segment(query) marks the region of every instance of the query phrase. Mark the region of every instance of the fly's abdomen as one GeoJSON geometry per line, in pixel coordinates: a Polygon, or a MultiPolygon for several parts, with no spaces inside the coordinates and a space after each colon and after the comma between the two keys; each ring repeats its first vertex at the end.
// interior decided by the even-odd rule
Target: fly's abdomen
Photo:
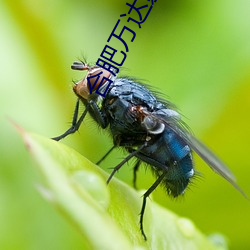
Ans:
{"type": "Polygon", "coordinates": [[[165,173],[165,176],[162,183],[165,187],[167,191],[170,195],[175,197],[183,193],[190,182],[190,178],[194,175],[193,162],[190,147],[182,140],[171,130],[165,129],[163,133],[156,136],[148,146],[143,149],[137,156],[137,157],[151,165],[154,173],[158,176],[165,173]]]}
{"type": "Polygon", "coordinates": [[[181,194],[183,194],[189,183],[191,178],[194,174],[193,163],[190,147],[173,132],[170,130],[165,133],[165,137],[168,144],[168,152],[170,155],[170,160],[168,164],[168,169],[163,183],[167,190],[169,194],[175,197],[181,194]]]}
{"type": "Polygon", "coordinates": [[[179,161],[176,161],[169,165],[171,167],[169,167],[167,172],[166,177],[163,181],[163,185],[164,185],[169,195],[176,197],[184,193],[185,190],[190,182],[190,178],[194,175],[193,165],[191,153],[187,155],[184,158],[179,161]]]}

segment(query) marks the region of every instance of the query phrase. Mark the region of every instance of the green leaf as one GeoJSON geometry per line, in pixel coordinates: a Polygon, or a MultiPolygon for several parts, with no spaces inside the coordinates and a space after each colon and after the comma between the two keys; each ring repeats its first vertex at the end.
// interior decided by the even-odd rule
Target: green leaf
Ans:
{"type": "Polygon", "coordinates": [[[108,174],[85,158],[74,150],[56,141],[23,131],[19,128],[25,143],[30,153],[38,164],[37,165],[43,176],[46,187],[39,185],[39,190],[47,200],[53,204],[81,233],[85,243],[82,249],[105,249],[109,250],[150,249],[226,249],[225,244],[219,245],[215,245],[202,234],[189,219],[182,218],[156,204],[153,200],[148,198],[144,220],[144,227],[148,240],[145,242],[139,229],[139,215],[142,201],[141,197],[143,193],[135,190],[113,177],[109,185],[106,185],[108,174]]]}

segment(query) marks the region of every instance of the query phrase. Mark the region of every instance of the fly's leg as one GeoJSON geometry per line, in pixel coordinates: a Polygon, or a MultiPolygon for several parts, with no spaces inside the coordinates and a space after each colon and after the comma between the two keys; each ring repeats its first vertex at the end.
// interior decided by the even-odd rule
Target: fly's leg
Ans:
{"type": "Polygon", "coordinates": [[[116,146],[114,145],[101,159],[95,164],[98,165],[111,153],[116,146]]]}
{"type": "Polygon", "coordinates": [[[76,103],[71,127],[64,133],[62,135],[52,138],[54,140],[58,141],[75,132],[78,130],[82,122],[88,111],[88,105],[85,110],[80,117],[78,121],[77,118],[78,120],[79,104],[80,103],[79,98],[76,103]]]}
{"type": "Polygon", "coordinates": [[[137,160],[135,165],[133,169],[133,186],[136,190],[137,188],[136,186],[137,172],[141,163],[141,161],[139,160],[137,160]]]}
{"type": "Polygon", "coordinates": [[[54,140],[58,141],[62,139],[70,134],[75,133],[79,128],[87,113],[88,112],[90,112],[98,123],[100,124],[102,128],[104,128],[108,125],[106,119],[105,115],[103,114],[95,102],[91,100],[86,106],[86,108],[82,114],[81,115],[79,119],[78,118],[79,108],[80,100],[78,99],[76,103],[71,127],[64,133],[61,135],[57,137],[51,138],[54,140]]]}
{"type": "Polygon", "coordinates": [[[164,172],[164,173],[160,175],[150,188],[144,193],[143,197],[143,201],[141,210],[140,215],[140,229],[142,234],[144,238],[144,240],[147,240],[146,234],[145,234],[143,226],[143,219],[146,205],[146,201],[147,197],[151,194],[162,181],[165,176],[167,172],[164,172]]]}
{"type": "Polygon", "coordinates": [[[140,146],[137,150],[135,150],[131,153],[120,163],[114,168],[107,181],[107,185],[108,184],[116,172],[127,162],[139,152],[146,146],[147,146],[147,143],[144,143],[144,144],[140,146]]]}
{"type": "Polygon", "coordinates": [[[92,100],[90,100],[88,104],[90,106],[89,111],[89,112],[96,121],[103,129],[107,127],[107,125],[108,125],[106,116],[105,116],[98,106],[97,103],[92,100]]]}

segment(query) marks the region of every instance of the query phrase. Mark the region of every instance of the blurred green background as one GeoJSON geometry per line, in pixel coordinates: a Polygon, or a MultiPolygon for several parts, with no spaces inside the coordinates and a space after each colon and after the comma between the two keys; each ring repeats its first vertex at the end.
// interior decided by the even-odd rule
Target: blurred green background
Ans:
{"type": "MultiPolygon", "coordinates": [[[[71,63],[84,54],[89,61],[96,62],[120,14],[125,14],[129,10],[125,3],[133,1],[79,1],[60,0],[16,1],[2,1],[0,3],[0,201],[0,249],[81,249],[82,237],[52,206],[42,199],[34,187],[39,181],[39,175],[18,134],[8,120],[8,116],[26,129],[50,137],[59,135],[69,127],[76,99],[72,91],[72,80],[80,79],[83,75],[70,69],[71,63]]],[[[217,0],[203,1],[185,0],[169,1],[156,1],[148,18],[141,29],[134,26],[136,37],[134,43],[128,43],[129,49],[123,73],[143,79],[165,94],[179,107],[192,131],[228,164],[237,177],[239,185],[250,195],[249,177],[250,103],[250,0],[217,0]]],[[[152,195],[156,201],[182,216],[190,218],[206,235],[217,231],[227,236],[230,243],[230,249],[250,249],[250,203],[229,184],[209,169],[201,160],[196,157],[196,167],[203,177],[196,179],[184,197],[175,201],[166,196],[161,187],[152,195]]],[[[110,147],[112,142],[106,132],[98,130],[95,124],[88,117],[79,132],[67,138],[62,142],[72,147],[95,163],[110,147]]],[[[154,180],[149,170],[142,168],[139,173],[138,187],[146,189],[154,180]]],[[[126,155],[117,149],[101,166],[106,169],[114,166],[126,155]]],[[[132,163],[119,170],[117,177],[130,184],[132,183],[132,163]]],[[[137,1],[142,5],[146,1],[137,1]]]]}

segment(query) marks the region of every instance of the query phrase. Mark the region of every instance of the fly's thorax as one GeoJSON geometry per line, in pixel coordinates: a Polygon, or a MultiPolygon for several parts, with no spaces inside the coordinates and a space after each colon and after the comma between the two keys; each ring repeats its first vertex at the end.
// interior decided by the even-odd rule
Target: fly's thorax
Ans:
{"type": "Polygon", "coordinates": [[[76,95],[82,99],[88,100],[90,95],[99,87],[99,88],[104,85],[105,85],[106,81],[105,79],[109,79],[112,77],[110,72],[109,71],[97,66],[90,66],[87,64],[79,62],[74,62],[71,68],[77,70],[86,70],[88,71],[85,77],[74,85],[73,90],[74,91],[76,95]]]}

